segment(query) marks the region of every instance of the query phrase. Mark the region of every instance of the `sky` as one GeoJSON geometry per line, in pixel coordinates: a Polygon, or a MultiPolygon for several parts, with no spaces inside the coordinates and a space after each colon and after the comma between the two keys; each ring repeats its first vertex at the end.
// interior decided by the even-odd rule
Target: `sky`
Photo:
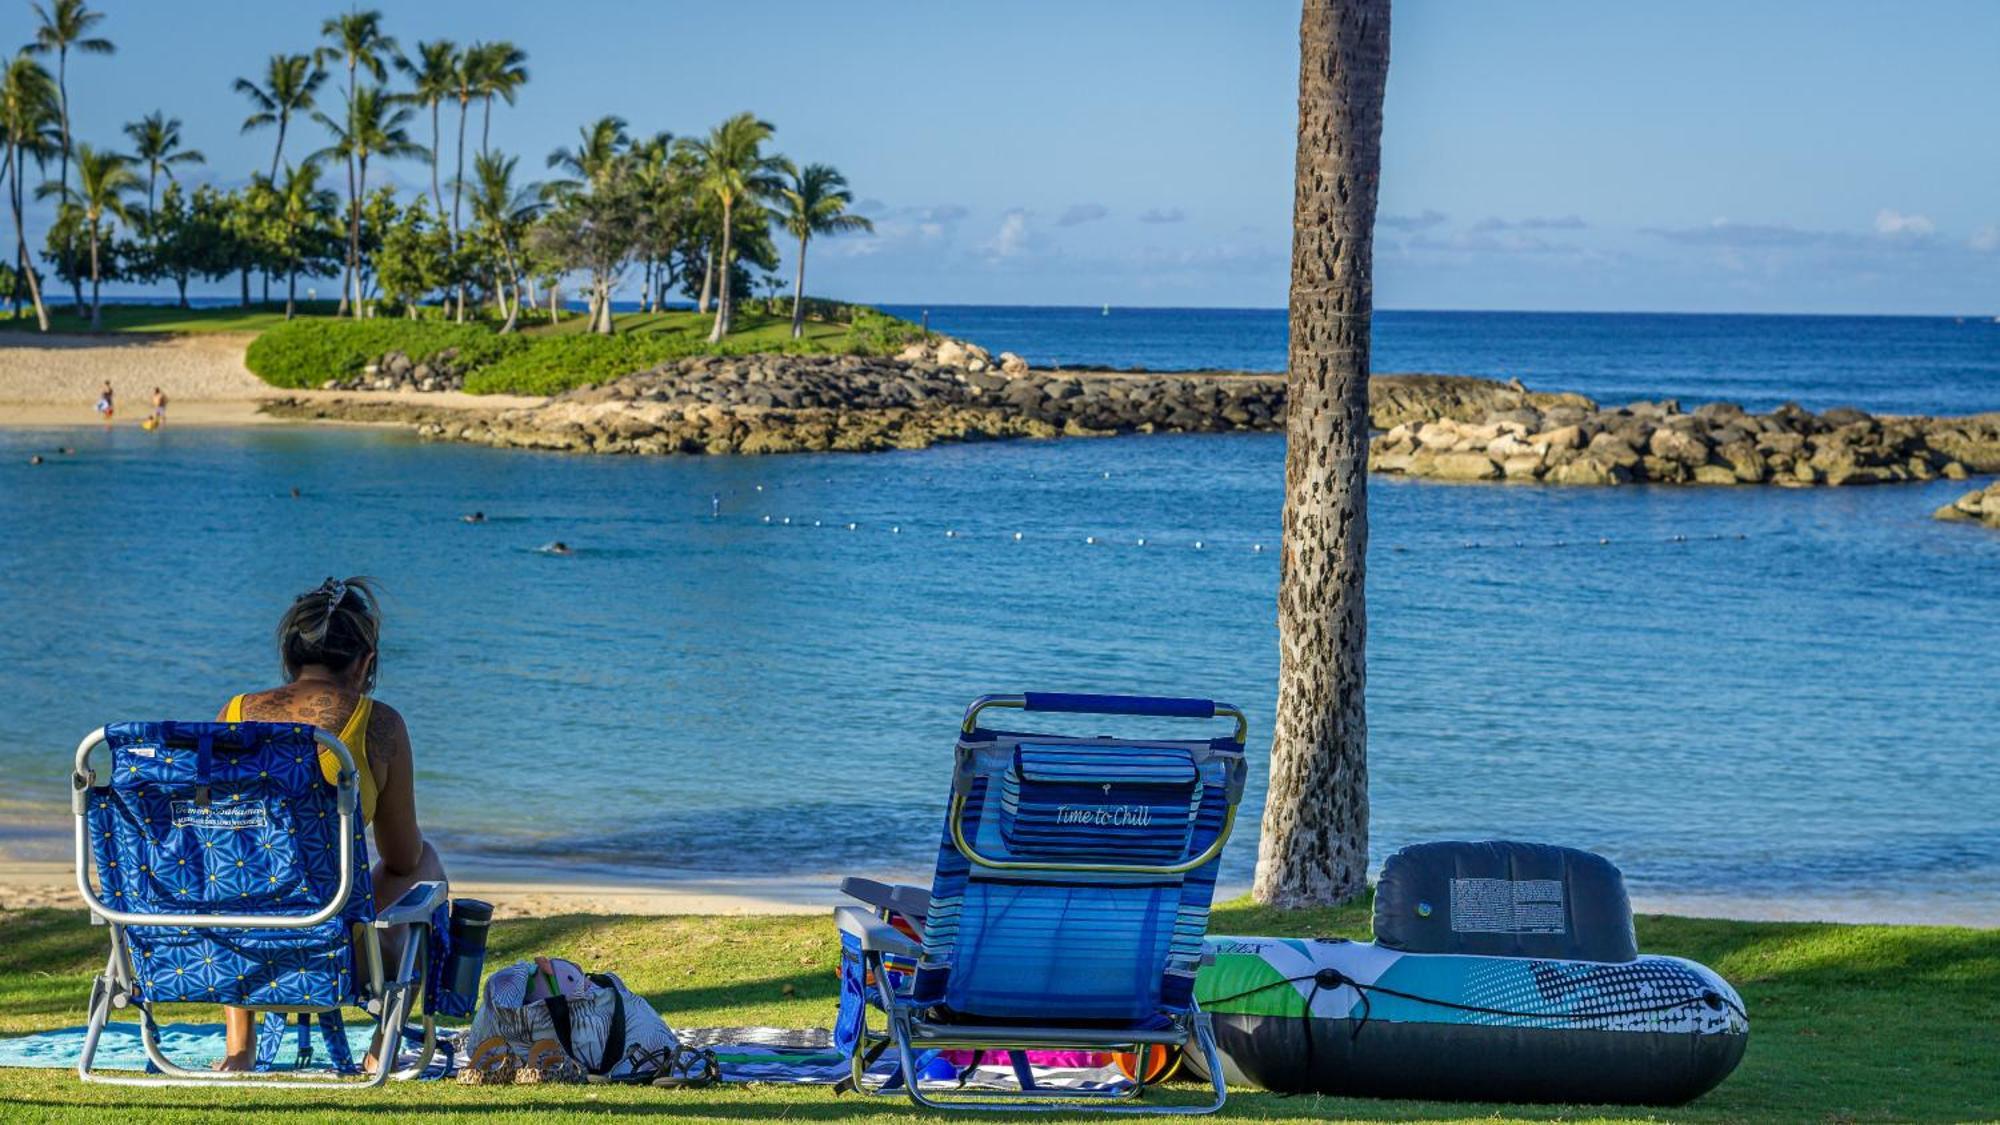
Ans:
{"type": "MultiPolygon", "coordinates": [[[[1838,0],[1653,4],[1404,0],[1394,11],[1376,261],[1376,305],[1386,308],[1941,314],[2000,314],[2000,3],[1929,1],[1891,7],[1838,0]]],[[[1296,116],[1298,4],[1274,0],[925,3],[613,3],[608,0],[381,0],[388,31],[402,42],[507,38],[528,50],[531,82],[493,118],[493,140],[534,171],[588,119],[617,112],[639,133],[693,133],[746,108],[775,124],[778,151],[842,169],[876,232],[814,242],[807,288],[825,296],[884,303],[1282,307],[1286,297],[1296,116]]],[[[332,5],[262,0],[95,0],[119,54],[71,60],[77,139],[120,145],[120,125],[157,108],[177,117],[209,163],[183,175],[234,187],[270,161],[272,133],[237,131],[249,108],[230,82],[260,72],[269,53],[310,49],[332,5]]],[[[0,42],[31,34],[28,0],[0,0],[0,42]]],[[[412,160],[386,170],[397,183],[427,184],[428,167],[412,160]]],[[[323,143],[309,123],[287,145],[292,154],[323,143]]]]}

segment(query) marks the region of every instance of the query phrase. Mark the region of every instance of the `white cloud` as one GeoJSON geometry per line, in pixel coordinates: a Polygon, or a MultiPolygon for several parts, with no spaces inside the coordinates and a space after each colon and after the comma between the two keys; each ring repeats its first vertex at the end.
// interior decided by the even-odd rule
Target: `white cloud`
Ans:
{"type": "Polygon", "coordinates": [[[1989,224],[1977,229],[1967,244],[1972,250],[1983,253],[2000,252],[2000,224],[1989,224]]]}
{"type": "Polygon", "coordinates": [[[1877,212],[1875,219],[1875,228],[1878,233],[1891,236],[1907,235],[1921,237],[1934,233],[1935,227],[1931,219],[1921,214],[1905,214],[1885,208],[1877,212]]]}
{"type": "Polygon", "coordinates": [[[1001,225],[992,238],[979,248],[990,259],[1002,259],[1019,257],[1030,249],[1031,235],[1028,224],[1030,213],[1024,209],[1016,208],[1005,212],[1001,225]]]}

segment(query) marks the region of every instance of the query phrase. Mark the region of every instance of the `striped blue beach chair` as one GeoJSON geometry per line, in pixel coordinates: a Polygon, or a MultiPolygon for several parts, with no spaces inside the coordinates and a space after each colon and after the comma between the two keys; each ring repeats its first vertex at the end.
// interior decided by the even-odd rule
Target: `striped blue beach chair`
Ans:
{"type": "Polygon", "coordinates": [[[843,1010],[837,1041],[851,1053],[851,1087],[881,1094],[901,1092],[927,1107],[1001,1109],[1095,1108],[1128,1112],[1205,1113],[1220,1108],[1227,1096],[1210,1026],[1193,997],[1219,859],[1244,786],[1246,723],[1239,709],[1207,700],[1032,693],[982,697],[968,708],[959,738],[950,799],[931,892],[850,878],[842,889],[869,905],[836,910],[843,943],[843,1010]],[[1146,1089],[1147,1066],[1134,1066],[1135,1080],[1102,1089],[1049,1088],[1037,1083],[1024,1053],[1030,1050],[1128,1052],[1144,1058],[1154,1047],[1200,1051],[1212,1076],[1213,1100],[1199,1105],[1149,1106],[1092,1099],[1137,1098],[1146,1089]],[[988,710],[1236,720],[1231,736],[1191,740],[1078,737],[993,731],[979,722],[988,710]],[[1017,1087],[985,1091],[934,1079],[938,1051],[985,1051],[1012,1061],[1017,1087]],[[886,1083],[864,1083],[870,1066],[892,1050],[897,1074],[886,1083]]]}
{"type": "Polygon", "coordinates": [[[135,722],[92,731],[77,748],[72,779],[77,881],[95,923],[108,924],[111,948],[107,968],[94,979],[79,1073],[82,1080],[137,1085],[363,1088],[422,1073],[436,1048],[435,1025],[426,1011],[415,1065],[393,1068],[420,991],[419,972],[436,962],[430,936],[447,893],[443,882],[422,882],[386,911],[375,911],[354,761],[332,734],[300,723],[135,722]],[[300,1015],[300,1056],[310,1056],[307,1017],[316,1018],[334,1067],[332,1073],[269,1069],[280,1035],[260,1035],[259,1073],[224,1073],[178,1066],[160,1050],[153,1005],[171,1002],[233,1005],[257,1010],[281,1034],[284,1014],[300,1015]],[[99,1037],[114,1008],[138,1008],[142,1044],[158,1074],[106,1073],[92,1069],[99,1037]],[[365,1077],[353,1063],[339,1025],[342,1007],[361,1007],[397,1033],[377,1045],[388,1061],[365,1077]],[[400,962],[385,980],[380,937],[395,926],[406,930],[400,962]],[[99,746],[110,751],[110,776],[100,782],[89,761],[99,746]],[[327,784],[318,759],[322,748],[338,761],[338,784],[327,784]]]}

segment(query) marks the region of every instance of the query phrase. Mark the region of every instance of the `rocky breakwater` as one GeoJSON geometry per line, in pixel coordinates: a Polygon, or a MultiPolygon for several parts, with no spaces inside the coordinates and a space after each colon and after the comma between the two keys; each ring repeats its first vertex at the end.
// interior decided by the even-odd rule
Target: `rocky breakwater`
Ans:
{"type": "Polygon", "coordinates": [[[462,390],[466,374],[458,363],[459,349],[450,346],[420,362],[401,351],[390,351],[354,375],[325,380],[322,390],[397,391],[406,393],[462,390]]]}
{"type": "Polygon", "coordinates": [[[2000,529],[2000,481],[1996,481],[1981,489],[1976,489],[1963,495],[1953,502],[1937,509],[1933,518],[1948,521],[1976,522],[1995,529],[2000,529]]]}
{"type": "Polygon", "coordinates": [[[1754,414],[1733,403],[1710,403],[1685,413],[1673,399],[1604,409],[1586,399],[1544,408],[1526,400],[1479,417],[1402,422],[1375,437],[1369,467],[1375,471],[1462,481],[1500,480],[1572,485],[1615,485],[1633,482],[1724,485],[1834,486],[1928,480],[2000,472],[2000,413],[1960,418],[1878,417],[1847,407],[1814,414],[1791,403],[1765,414],[1754,414]]]}
{"type": "Polygon", "coordinates": [[[1237,376],[1149,377],[1032,372],[1024,364],[973,358],[947,365],[930,356],[920,359],[849,356],[690,357],[599,385],[572,390],[537,406],[461,423],[433,422],[419,427],[423,436],[503,446],[601,453],[764,453],[919,448],[946,441],[1020,437],[1089,436],[1128,431],[1207,431],[1275,428],[1282,420],[1283,387],[1279,379],[1237,376]]]}

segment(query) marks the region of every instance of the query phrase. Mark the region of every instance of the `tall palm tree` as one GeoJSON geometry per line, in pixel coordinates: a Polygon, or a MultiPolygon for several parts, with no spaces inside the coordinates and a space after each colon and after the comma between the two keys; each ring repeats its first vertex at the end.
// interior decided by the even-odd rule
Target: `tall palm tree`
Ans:
{"type": "Polygon", "coordinates": [[[734,115],[712,129],[707,138],[683,141],[699,168],[700,188],[715,199],[721,209],[720,253],[716,256],[716,268],[720,270],[721,286],[714,324],[709,337],[711,343],[720,342],[729,331],[734,308],[730,271],[732,262],[732,228],[736,207],[744,202],[773,197],[784,186],[780,175],[785,166],[781,158],[764,154],[762,147],[775,131],[773,126],[746,112],[734,115]]]}
{"type": "Polygon", "coordinates": [[[320,186],[321,164],[309,161],[302,165],[286,167],[284,179],[276,183],[279,216],[284,227],[287,252],[287,286],[285,319],[293,319],[296,308],[296,281],[299,270],[301,238],[318,228],[332,228],[337,212],[338,198],[334,190],[320,186]]]}
{"type": "Polygon", "coordinates": [[[415,105],[429,109],[432,122],[431,169],[434,202],[442,215],[443,210],[437,154],[441,151],[440,107],[443,100],[456,96],[460,82],[460,55],[453,41],[441,39],[417,44],[418,56],[415,61],[403,56],[397,56],[396,65],[413,81],[413,89],[402,98],[415,105]]]}
{"type": "Polygon", "coordinates": [[[583,189],[603,182],[614,169],[618,160],[631,146],[626,120],[614,115],[607,115],[579,129],[579,144],[574,148],[557,148],[550,153],[546,163],[549,168],[568,172],[574,179],[552,181],[547,185],[550,192],[558,194],[583,189]]]}
{"type": "MultiPolygon", "coordinates": [[[[396,41],[382,32],[380,11],[351,9],[347,13],[325,19],[320,32],[327,43],[315,51],[315,64],[336,58],[344,65],[347,75],[347,106],[349,117],[345,130],[337,130],[337,134],[351,137],[359,131],[352,115],[359,104],[358,71],[365,70],[379,83],[386,79],[387,63],[396,54],[396,41]]],[[[350,251],[343,286],[340,312],[347,311],[351,292],[357,317],[360,296],[359,258],[360,194],[354,153],[351,148],[347,153],[350,192],[349,235],[350,251]]],[[[325,115],[314,113],[315,119],[325,121],[325,115]]]]}
{"type": "Polygon", "coordinates": [[[792,316],[791,335],[795,340],[803,335],[803,296],[806,256],[809,239],[816,234],[830,235],[854,231],[873,231],[872,221],[847,210],[854,200],[844,176],[828,164],[810,164],[801,169],[787,166],[785,170],[791,180],[777,194],[778,222],[797,239],[799,245],[792,316]]]}
{"type": "Polygon", "coordinates": [[[1366,892],[1368,825],[1365,687],[1368,405],[1373,232],[1379,181],[1384,91],[1389,60],[1390,0],[1306,0],[1303,4],[1288,358],[1286,484],[1278,604],[1280,675],[1270,778],[1253,893],[1261,903],[1287,907],[1333,905],[1366,892]]]}
{"type": "Polygon", "coordinates": [[[660,130],[650,137],[633,143],[630,148],[636,194],[640,202],[642,258],[642,311],[650,313],[658,311],[660,285],[655,285],[670,257],[671,239],[680,224],[685,181],[672,133],[660,130]]]}
{"type": "Polygon", "coordinates": [[[11,59],[0,73],[0,141],[5,147],[4,166],[16,236],[17,284],[25,284],[35,309],[39,331],[49,331],[49,317],[26,246],[24,218],[26,163],[32,157],[40,166],[58,145],[58,96],[54,80],[41,64],[24,52],[11,59]]]}
{"type": "Polygon", "coordinates": [[[163,171],[172,182],[176,165],[205,163],[205,157],[200,151],[181,148],[181,121],[177,118],[169,118],[157,110],[138,121],[126,124],[123,130],[133,143],[133,158],[147,168],[146,210],[150,213],[153,208],[158,177],[163,171]]]}
{"type": "Polygon", "coordinates": [[[475,44],[469,53],[478,60],[471,68],[476,80],[476,91],[483,101],[482,131],[480,153],[489,152],[491,110],[496,95],[510,105],[514,104],[516,91],[529,80],[529,74],[525,66],[527,53],[508,41],[496,41],[491,43],[475,44]]]}
{"type": "Polygon", "coordinates": [[[273,124],[278,128],[269,178],[276,179],[290,120],[295,116],[310,113],[315,106],[316,92],[327,76],[311,56],[303,54],[275,54],[269,57],[263,86],[247,78],[236,78],[232,88],[250,98],[256,109],[242,124],[242,133],[273,124]]]}
{"type": "MultiPolygon", "coordinates": [[[[73,148],[66,80],[67,55],[73,50],[81,53],[107,55],[116,52],[111,40],[91,34],[92,29],[105,18],[102,12],[91,11],[84,0],[53,0],[46,7],[38,2],[31,5],[40,24],[26,50],[39,54],[55,53],[58,63],[56,81],[60,134],[61,169],[58,184],[67,193],[73,148]]],[[[76,271],[70,271],[77,306],[82,306],[81,283],[76,271]]]]}
{"type": "Polygon", "coordinates": [[[476,156],[472,196],[472,211],[477,228],[497,257],[501,276],[495,278],[494,290],[505,319],[501,333],[514,332],[519,320],[521,276],[519,248],[530,224],[543,211],[545,195],[542,184],[515,185],[514,178],[519,158],[484,151],[476,156]]]}
{"type": "Polygon", "coordinates": [[[346,159],[352,172],[349,181],[350,193],[347,266],[351,287],[351,307],[354,318],[361,318],[360,261],[361,202],[366,192],[366,177],[369,158],[377,156],[387,159],[427,156],[427,150],[410,139],[407,127],[412,110],[397,103],[380,87],[362,87],[349,104],[344,123],[316,111],[313,118],[332,134],[335,142],[307,159],[312,162],[332,155],[346,159]]]}
{"type": "Polygon", "coordinates": [[[127,194],[137,189],[141,182],[128,157],[118,153],[97,150],[86,144],[77,144],[74,153],[78,182],[74,190],[65,192],[59,184],[44,184],[40,195],[66,195],[68,203],[77,208],[86,225],[89,245],[91,293],[90,308],[90,327],[94,331],[101,327],[101,242],[108,236],[107,219],[116,219],[131,225],[132,216],[126,201],[127,194]]]}

